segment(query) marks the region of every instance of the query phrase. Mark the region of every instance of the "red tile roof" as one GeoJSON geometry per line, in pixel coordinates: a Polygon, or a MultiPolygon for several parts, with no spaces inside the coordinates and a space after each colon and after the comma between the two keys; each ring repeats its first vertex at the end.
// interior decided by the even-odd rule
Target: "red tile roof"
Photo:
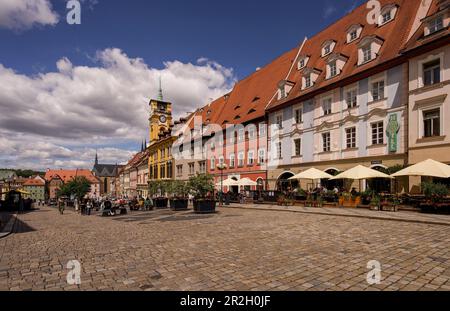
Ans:
{"type": "Polygon", "coordinates": [[[44,179],[48,182],[52,180],[54,178],[58,178],[58,177],[65,183],[69,182],[76,177],[85,177],[89,182],[94,183],[98,183],[99,179],[93,175],[91,171],[83,169],[71,170],[65,170],[62,169],[58,170],[48,170],[45,175],[44,179]]]}
{"type": "Polygon", "coordinates": [[[26,186],[45,186],[45,181],[44,181],[40,179],[27,179],[24,183],[23,185],[26,186]]]}
{"type": "Polygon", "coordinates": [[[376,24],[371,25],[367,21],[367,16],[370,11],[364,4],[357,8],[353,11],[324,30],[307,40],[300,54],[310,56],[307,66],[309,68],[315,68],[321,71],[321,72],[314,86],[305,90],[301,90],[302,70],[294,70],[287,80],[295,82],[294,87],[286,99],[272,102],[268,107],[270,111],[293,99],[307,95],[313,92],[349,77],[361,73],[400,56],[402,48],[406,42],[409,31],[412,27],[417,12],[422,0],[380,0],[382,7],[389,4],[397,4],[398,10],[394,20],[380,27],[376,24]],[[328,40],[333,40],[337,43],[332,53],[339,53],[349,58],[339,76],[326,80],[326,73],[327,57],[322,57],[321,52],[323,43],[328,40]],[[384,41],[376,59],[368,63],[358,66],[358,43],[368,36],[376,36],[384,41]],[[361,36],[355,41],[347,43],[347,31],[351,26],[358,24],[363,26],[361,36]]]}

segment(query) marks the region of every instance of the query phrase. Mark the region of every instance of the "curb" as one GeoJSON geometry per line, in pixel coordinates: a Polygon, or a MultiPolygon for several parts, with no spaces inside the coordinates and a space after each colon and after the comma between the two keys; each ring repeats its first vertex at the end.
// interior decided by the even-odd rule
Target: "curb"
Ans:
{"type": "Polygon", "coordinates": [[[316,211],[307,212],[294,210],[273,208],[250,207],[234,206],[228,206],[225,208],[252,210],[272,211],[279,212],[277,211],[284,212],[299,213],[306,214],[326,216],[333,217],[345,217],[360,218],[376,220],[392,221],[401,222],[422,224],[447,226],[450,227],[450,224],[445,222],[433,221],[420,220],[406,219],[388,218],[376,216],[354,215],[337,214],[333,214],[316,211]]]}
{"type": "Polygon", "coordinates": [[[13,214],[9,221],[8,222],[5,226],[0,233],[0,239],[4,238],[8,236],[13,232],[14,226],[16,222],[17,218],[17,214],[13,214]]]}

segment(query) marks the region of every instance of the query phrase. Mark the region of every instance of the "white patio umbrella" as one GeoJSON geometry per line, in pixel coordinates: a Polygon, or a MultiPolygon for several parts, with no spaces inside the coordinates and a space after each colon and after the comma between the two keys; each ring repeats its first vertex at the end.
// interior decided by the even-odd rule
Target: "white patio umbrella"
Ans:
{"type": "Polygon", "coordinates": [[[242,179],[237,182],[239,186],[256,186],[258,185],[257,182],[255,182],[248,178],[244,178],[242,179]]]}
{"type": "Polygon", "coordinates": [[[367,179],[382,178],[393,179],[393,177],[373,169],[360,165],[357,166],[342,173],[334,177],[330,178],[330,180],[347,179],[360,180],[367,179]]]}
{"type": "Polygon", "coordinates": [[[359,189],[361,192],[361,180],[379,178],[394,179],[394,178],[388,175],[373,169],[360,165],[357,166],[342,173],[330,179],[331,180],[345,179],[358,180],[359,182],[359,189]]]}
{"type": "Polygon", "coordinates": [[[234,180],[230,178],[229,178],[225,180],[223,180],[223,183],[219,181],[220,182],[216,183],[216,187],[220,187],[222,186],[226,187],[239,186],[239,185],[238,181],[234,180]]]}
{"type": "Polygon", "coordinates": [[[310,180],[327,179],[331,179],[333,176],[327,173],[314,168],[311,168],[288,179],[291,180],[310,179],[310,180]]]}
{"type": "Polygon", "coordinates": [[[396,173],[391,175],[392,177],[411,176],[422,176],[442,178],[450,178],[450,166],[440,162],[430,159],[424,161],[404,169],[396,173]]]}

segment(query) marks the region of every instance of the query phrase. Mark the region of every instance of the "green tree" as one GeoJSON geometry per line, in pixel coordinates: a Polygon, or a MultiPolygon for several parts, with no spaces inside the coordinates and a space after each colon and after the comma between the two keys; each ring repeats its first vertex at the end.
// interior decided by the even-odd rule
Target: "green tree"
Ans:
{"type": "Polygon", "coordinates": [[[81,176],[82,177],[77,177],[62,186],[58,193],[59,196],[66,196],[70,197],[73,195],[80,199],[80,198],[84,198],[86,194],[88,194],[91,190],[91,185],[90,183],[85,177],[81,176]]]}
{"type": "Polygon", "coordinates": [[[192,194],[198,199],[202,199],[207,198],[208,194],[212,195],[214,192],[215,187],[214,186],[214,178],[212,175],[206,174],[198,174],[198,175],[189,179],[189,187],[191,191],[192,194]]]}

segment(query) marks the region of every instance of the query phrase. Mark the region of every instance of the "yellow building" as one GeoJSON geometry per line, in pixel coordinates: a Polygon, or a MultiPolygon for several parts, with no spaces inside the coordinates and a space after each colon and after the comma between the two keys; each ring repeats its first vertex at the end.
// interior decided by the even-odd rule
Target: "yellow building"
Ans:
{"type": "Polygon", "coordinates": [[[150,100],[150,110],[149,127],[150,131],[149,158],[148,166],[149,168],[149,181],[160,180],[168,180],[173,178],[173,167],[172,146],[176,138],[171,136],[172,128],[172,103],[162,101],[162,92],[160,91],[159,100],[150,100]]]}

